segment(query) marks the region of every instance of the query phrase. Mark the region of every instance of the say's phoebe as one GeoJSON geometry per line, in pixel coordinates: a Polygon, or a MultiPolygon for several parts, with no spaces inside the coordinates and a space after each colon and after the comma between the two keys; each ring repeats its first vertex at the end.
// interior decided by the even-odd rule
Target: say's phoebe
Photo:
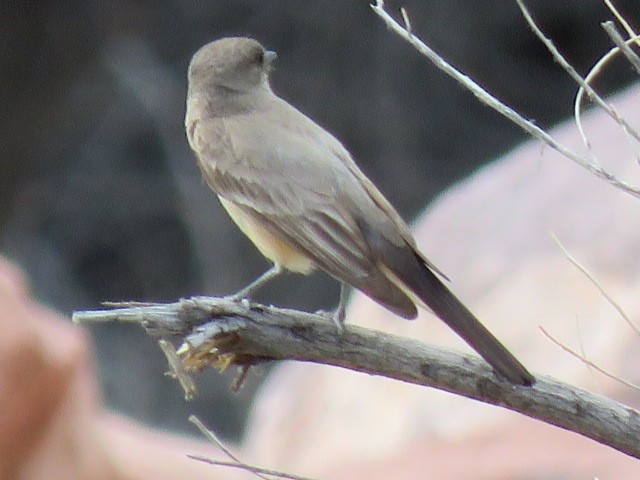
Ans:
{"type": "Polygon", "coordinates": [[[205,45],[194,55],[189,65],[187,109],[185,123],[189,143],[196,155],[204,177],[236,224],[275,266],[237,295],[245,296],[254,288],[280,273],[282,269],[307,274],[319,267],[343,283],[341,301],[335,317],[340,326],[344,321],[344,284],[355,287],[397,315],[409,319],[417,317],[416,304],[428,308],[451,327],[500,374],[513,384],[530,385],[536,380],[525,368],[474,316],[447,288],[437,276],[444,277],[418,249],[406,223],[370,180],[361,172],[349,153],[338,140],[288,103],[274,94],[269,85],[269,72],[275,53],[264,49],[257,41],[247,38],[224,38],[205,45]]]}

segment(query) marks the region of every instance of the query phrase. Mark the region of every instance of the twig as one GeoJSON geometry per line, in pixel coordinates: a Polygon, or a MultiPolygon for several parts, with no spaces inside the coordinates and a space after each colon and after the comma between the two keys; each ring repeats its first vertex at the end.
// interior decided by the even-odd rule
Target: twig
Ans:
{"type": "Polygon", "coordinates": [[[264,468],[243,463],[222,461],[212,459],[202,456],[189,454],[187,457],[213,465],[224,466],[241,469],[247,471],[257,474],[271,475],[288,480],[312,480],[310,478],[264,468]]]}
{"type": "Polygon", "coordinates": [[[618,21],[623,27],[627,33],[631,38],[636,37],[636,34],[632,28],[629,24],[619,12],[616,7],[612,4],[610,0],[604,0],[605,4],[618,21]]]}
{"type": "Polygon", "coordinates": [[[640,74],[640,59],[637,55],[629,46],[617,30],[615,26],[612,21],[606,21],[601,24],[603,28],[607,33],[611,39],[622,52],[629,61],[636,71],[636,73],[640,74]]]}
{"type": "Polygon", "coordinates": [[[546,37],[539,28],[531,16],[530,13],[522,0],[516,0],[517,3],[525,19],[534,33],[547,48],[555,60],[581,88],[585,90],[590,99],[600,107],[618,123],[626,129],[636,140],[640,140],[640,135],[630,126],[626,122],[611,105],[607,104],[595,91],[577,72],[562,55],[557,49],[551,40],[546,37]]]}
{"type": "Polygon", "coordinates": [[[544,335],[566,352],[580,360],[588,367],[592,368],[606,376],[630,388],[640,391],[640,386],[626,380],[614,374],[607,371],[590,360],[584,355],[576,352],[564,345],[547,332],[544,328],[540,326],[540,329],[544,335]]]}
{"type": "MultiPolygon", "coordinates": [[[[614,56],[620,52],[620,48],[614,47],[601,57],[590,70],[585,78],[585,82],[589,84],[601,73],[602,69],[614,56]]],[[[591,147],[586,137],[581,120],[580,112],[584,97],[585,91],[581,86],[577,92],[574,104],[574,115],[581,138],[587,147],[591,147]]],[[[621,126],[627,136],[632,136],[630,132],[623,123],[621,126]]],[[[629,43],[636,41],[640,37],[636,37],[626,41],[629,43]]],[[[615,114],[619,117],[615,107],[611,106],[611,107],[615,114]]]]}
{"type": "Polygon", "coordinates": [[[562,251],[566,258],[587,277],[600,292],[609,303],[618,313],[634,332],[640,337],[640,329],[630,318],[619,303],[612,297],[589,271],[586,267],[581,264],[564,246],[556,236],[552,234],[553,239],[562,251]]]}
{"type": "MultiPolygon", "coordinates": [[[[578,316],[576,313],[576,324],[577,336],[581,354],[583,359],[587,359],[588,357],[584,347],[584,343],[582,341],[583,337],[581,333],[580,324],[578,320],[578,316]]],[[[589,363],[584,363],[591,376],[594,377],[593,370],[589,363]]],[[[545,333],[542,327],[540,327],[543,331],[545,333]]],[[[551,337],[547,334],[548,338],[551,337]]]]}
{"type": "Polygon", "coordinates": [[[166,358],[170,368],[169,376],[177,380],[184,392],[185,400],[189,401],[192,400],[197,392],[197,388],[193,380],[187,373],[185,368],[177,354],[173,345],[168,340],[160,339],[158,343],[166,358]]]}
{"type": "Polygon", "coordinates": [[[218,356],[229,355],[235,364],[244,365],[266,360],[294,360],[326,364],[439,389],[506,408],[580,434],[640,459],[640,412],[609,399],[562,383],[548,377],[536,376],[537,382],[533,387],[514,386],[498,378],[481,359],[425,345],[416,341],[349,325],[341,335],[337,333],[335,325],[322,316],[247,302],[236,302],[227,298],[194,297],[170,304],[125,308],[107,311],[76,312],[73,317],[75,322],[95,322],[118,321],[141,323],[149,334],[164,337],[176,334],[190,346],[182,359],[183,363],[207,365],[216,364],[218,356]]]}
{"type": "Polygon", "coordinates": [[[401,7],[400,11],[404,22],[406,31],[410,34],[412,34],[412,29],[409,17],[407,12],[405,8],[401,7]]]}
{"type": "MultiPolygon", "coordinates": [[[[627,33],[629,39],[624,42],[627,45],[640,45],[640,37],[633,29],[620,13],[610,0],[605,0],[603,1],[627,33]]],[[[605,63],[616,54],[622,50],[618,47],[614,47],[592,68],[586,79],[587,83],[591,81],[592,73],[596,74],[599,70],[600,65],[605,63]]],[[[576,98],[575,110],[579,112],[579,106],[584,90],[580,89],[576,98]]],[[[578,123],[578,128],[583,139],[585,138],[581,123],[578,123]]],[[[637,152],[635,155],[637,163],[640,163],[640,156],[637,152]]],[[[625,134],[629,137],[629,132],[625,130],[625,134]]]]}
{"type": "MultiPolygon", "coordinates": [[[[266,480],[270,480],[270,478],[255,470],[255,468],[248,465],[242,461],[227,448],[214,432],[207,428],[195,415],[191,415],[188,420],[195,425],[208,440],[216,445],[230,458],[239,466],[244,465],[248,467],[247,469],[259,478],[266,480]]],[[[283,477],[281,474],[277,476],[283,477]]],[[[194,458],[192,455],[190,458],[194,458]]],[[[199,461],[202,458],[198,458],[199,461]]]]}
{"type": "Polygon", "coordinates": [[[559,143],[551,136],[532,122],[524,118],[514,110],[501,102],[491,95],[473,80],[453,67],[423,42],[415,35],[408,31],[391,17],[384,9],[384,2],[378,0],[375,5],[370,5],[373,10],[391,30],[409,43],[438,67],[471,92],[481,101],[504,116],[534,137],[541,140],[564,156],[570,159],[599,178],[635,197],[640,199],[640,188],[627,183],[611,174],[598,165],[592,163],[576,152],[559,143]]]}
{"type": "Polygon", "coordinates": [[[243,462],[229,450],[217,436],[217,435],[203,424],[197,416],[191,415],[188,420],[197,427],[200,431],[209,441],[213,443],[217,446],[230,458],[239,463],[243,462]]]}
{"type": "Polygon", "coordinates": [[[243,385],[251,369],[251,365],[241,365],[237,374],[234,378],[231,386],[231,390],[235,393],[239,392],[243,385]]]}

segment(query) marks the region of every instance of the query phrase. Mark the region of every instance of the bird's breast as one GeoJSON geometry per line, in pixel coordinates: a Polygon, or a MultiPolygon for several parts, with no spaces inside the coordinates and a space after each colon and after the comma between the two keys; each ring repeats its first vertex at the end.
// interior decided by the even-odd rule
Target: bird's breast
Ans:
{"type": "Polygon", "coordinates": [[[252,242],[263,255],[276,264],[290,271],[298,273],[307,274],[311,273],[315,268],[315,263],[293,247],[282,241],[267,230],[261,225],[254,218],[232,202],[219,196],[220,202],[232,219],[240,229],[252,242]]]}

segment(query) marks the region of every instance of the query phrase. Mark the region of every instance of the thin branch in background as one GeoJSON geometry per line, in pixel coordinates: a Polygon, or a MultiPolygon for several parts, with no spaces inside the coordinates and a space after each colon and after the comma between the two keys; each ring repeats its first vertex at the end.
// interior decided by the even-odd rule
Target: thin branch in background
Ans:
{"type": "Polygon", "coordinates": [[[604,375],[632,389],[640,391],[640,386],[628,381],[609,372],[588,359],[584,356],[574,351],[563,344],[552,336],[541,326],[539,327],[543,334],[562,349],[568,353],[581,361],[586,365],[594,369],[604,375]]]}
{"type": "MultiPolygon", "coordinates": [[[[217,446],[233,461],[235,465],[241,466],[242,465],[246,466],[248,471],[249,471],[259,478],[266,480],[271,480],[271,478],[264,475],[242,461],[226,447],[213,431],[206,427],[195,415],[191,415],[188,420],[195,425],[206,438],[217,446]]],[[[194,456],[190,456],[190,458],[195,458],[194,456]]]]}
{"type": "Polygon", "coordinates": [[[581,264],[564,246],[554,234],[551,235],[553,239],[562,251],[566,258],[587,277],[609,303],[625,321],[632,330],[640,337],[640,328],[633,322],[619,303],[615,300],[589,271],[586,267],[581,264]]]}
{"type": "Polygon", "coordinates": [[[402,26],[384,10],[384,1],[377,0],[376,4],[370,5],[373,10],[391,30],[409,43],[439,68],[472,93],[483,103],[494,109],[534,137],[540,139],[552,148],[590,172],[597,177],[607,182],[613,186],[635,197],[640,199],[640,187],[634,186],[605,171],[602,167],[587,160],[581,155],[556,141],[553,137],[532,122],[524,118],[514,110],[501,102],[491,95],[473,80],[453,67],[434,51],[417,37],[402,26]]]}
{"type": "Polygon", "coordinates": [[[313,480],[309,477],[305,477],[274,470],[272,470],[242,463],[221,461],[211,459],[203,456],[190,454],[186,457],[196,460],[213,465],[224,466],[241,469],[256,474],[260,474],[269,475],[287,480],[313,480]]]}
{"type": "MultiPolygon", "coordinates": [[[[636,141],[640,140],[639,134],[626,121],[619,113],[613,105],[606,103],[593,89],[590,84],[600,71],[600,67],[604,66],[613,56],[621,50],[619,47],[614,48],[602,58],[590,72],[584,80],[560,53],[550,39],[545,36],[534,21],[522,0],[516,0],[523,14],[531,29],[546,46],[554,58],[578,84],[579,88],[574,105],[574,117],[581,138],[588,151],[592,161],[596,166],[601,164],[593,153],[592,147],[585,133],[581,119],[581,111],[582,101],[585,93],[611,116],[621,127],[626,136],[633,137],[636,141]]],[[[604,0],[608,7],[632,37],[636,37],[633,30],[609,1],[604,0]]],[[[631,39],[628,43],[633,43],[636,39],[631,39]]],[[[636,154],[636,158],[640,163],[640,158],[636,154]]],[[[620,36],[620,41],[624,43],[620,36]]]]}
{"type": "Polygon", "coordinates": [[[551,54],[553,58],[581,88],[585,90],[591,101],[595,103],[601,108],[637,140],[640,140],[640,136],[618,113],[612,106],[605,102],[585,80],[577,72],[562,55],[555,46],[551,40],[547,38],[536,24],[527,8],[522,0],[516,0],[517,3],[525,19],[534,33],[547,48],[551,54]]]}
{"type": "MultiPolygon", "coordinates": [[[[627,33],[629,39],[625,43],[629,45],[636,44],[634,45],[640,46],[640,35],[637,34],[623,16],[619,12],[610,0],[604,0],[604,2],[615,17],[622,26],[627,33]]],[[[640,153],[635,153],[636,163],[640,164],[640,153]]],[[[616,53],[621,50],[616,49],[616,53]]],[[[628,139],[629,138],[628,134],[625,130],[628,139]]],[[[637,151],[636,149],[632,149],[633,151],[637,151]]]]}
{"type": "Polygon", "coordinates": [[[611,12],[622,26],[625,30],[627,32],[628,36],[632,38],[637,36],[633,29],[620,13],[610,0],[604,0],[605,5],[608,7],[611,12]]]}
{"type": "MultiPolygon", "coordinates": [[[[596,77],[602,73],[603,69],[621,50],[617,47],[613,47],[601,58],[596,63],[590,70],[585,79],[586,84],[590,84],[594,81],[596,77]]],[[[590,149],[591,147],[586,135],[584,129],[581,119],[581,111],[584,100],[585,91],[581,86],[577,92],[574,104],[574,117],[579,133],[584,144],[590,149]]],[[[627,40],[626,43],[630,44],[636,42],[640,39],[640,36],[634,35],[634,37],[627,40]]],[[[624,125],[621,125],[626,137],[633,141],[632,137],[624,125]]],[[[618,114],[615,107],[611,106],[617,116],[618,114]]]]}
{"type": "MultiPolygon", "coordinates": [[[[574,103],[574,117],[577,128],[581,138],[587,148],[591,153],[591,146],[585,133],[581,118],[581,112],[585,90],[581,86],[578,90],[574,103]]],[[[590,84],[599,75],[602,69],[621,49],[614,47],[601,57],[591,69],[585,78],[585,83],[590,84]]],[[[604,2],[614,16],[621,24],[625,29],[634,42],[633,37],[637,37],[635,33],[610,0],[604,0],[604,2]]],[[[623,127],[624,134],[629,138],[629,132],[623,127]]],[[[636,158],[640,163],[640,158],[636,154],[636,158]]]]}
{"type": "Polygon", "coordinates": [[[243,463],[238,457],[229,450],[217,436],[214,432],[204,425],[200,419],[196,415],[191,415],[188,419],[191,423],[195,425],[199,430],[210,442],[215,444],[219,448],[231,459],[239,463],[243,463]]]}
{"type": "MultiPolygon", "coordinates": [[[[625,321],[636,334],[640,337],[640,330],[630,318],[623,309],[604,288],[585,266],[580,263],[564,246],[555,235],[551,234],[552,237],[565,256],[578,270],[585,275],[600,292],[603,296],[625,321]]],[[[590,369],[592,368],[610,378],[615,380],[624,385],[634,389],[640,390],[640,387],[611,373],[589,360],[581,345],[582,354],[573,351],[554,338],[541,327],[540,328],[545,335],[564,350],[580,360],[590,369]]]]}
{"type": "MultiPolygon", "coordinates": [[[[584,359],[588,358],[587,354],[584,347],[584,343],[582,341],[583,336],[582,335],[578,318],[578,316],[576,313],[576,327],[578,342],[580,349],[581,354],[584,359]]],[[[590,364],[584,363],[591,376],[595,380],[597,387],[599,384],[597,377],[594,373],[594,370],[590,364]]]]}
{"type": "Polygon", "coordinates": [[[620,34],[612,21],[607,21],[600,24],[607,33],[611,39],[622,52],[634,68],[640,76],[640,59],[637,54],[633,51],[620,34]]]}

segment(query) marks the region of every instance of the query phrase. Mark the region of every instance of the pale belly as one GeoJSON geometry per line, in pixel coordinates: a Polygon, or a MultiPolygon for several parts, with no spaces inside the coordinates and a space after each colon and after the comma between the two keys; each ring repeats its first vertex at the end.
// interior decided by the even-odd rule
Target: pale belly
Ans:
{"type": "Polygon", "coordinates": [[[315,264],[301,253],[297,250],[284,243],[269,232],[248,216],[240,209],[232,203],[219,196],[220,202],[232,219],[240,229],[254,244],[261,253],[267,258],[276,264],[290,271],[304,274],[308,274],[315,269],[315,264]]]}

